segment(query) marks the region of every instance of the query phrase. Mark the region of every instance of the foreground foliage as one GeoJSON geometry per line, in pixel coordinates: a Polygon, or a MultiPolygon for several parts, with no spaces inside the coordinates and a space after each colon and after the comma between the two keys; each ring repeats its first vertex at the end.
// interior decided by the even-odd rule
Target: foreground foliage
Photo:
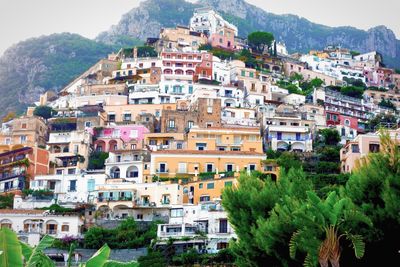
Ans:
{"type": "MultiPolygon", "coordinates": [[[[240,186],[236,188],[227,188],[223,194],[223,204],[228,213],[229,219],[238,236],[238,240],[231,245],[238,266],[341,266],[377,266],[382,258],[389,262],[399,262],[399,247],[397,238],[400,233],[400,160],[399,143],[390,139],[388,134],[383,133],[381,139],[381,149],[379,153],[370,154],[361,160],[358,168],[350,177],[334,187],[316,187],[298,165],[296,159],[285,158],[293,163],[287,164],[291,169],[282,171],[278,182],[253,176],[242,176],[239,180],[240,186]]],[[[323,141],[334,145],[337,138],[334,134],[326,132],[323,141]]],[[[324,156],[326,161],[336,153],[326,152],[324,156]]],[[[278,159],[284,159],[281,154],[278,159]]]]}
{"type": "MultiPolygon", "coordinates": [[[[52,267],[57,265],[46,255],[44,254],[43,250],[49,247],[51,247],[55,240],[53,237],[47,235],[43,237],[37,246],[33,248],[26,244],[18,240],[16,233],[7,228],[2,228],[0,231],[0,266],[5,267],[18,267],[22,266],[31,267],[52,267]]],[[[134,267],[139,266],[137,262],[131,262],[125,263],[109,260],[108,259],[111,251],[109,247],[105,244],[85,263],[80,264],[80,267],[134,267]]],[[[72,253],[70,253],[71,258],[72,253]]]]}

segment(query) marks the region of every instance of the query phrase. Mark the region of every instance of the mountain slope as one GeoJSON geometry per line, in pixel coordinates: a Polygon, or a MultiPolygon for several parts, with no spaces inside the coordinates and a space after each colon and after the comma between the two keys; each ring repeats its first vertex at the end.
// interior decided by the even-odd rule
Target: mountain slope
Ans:
{"type": "Polygon", "coordinates": [[[228,20],[239,26],[239,35],[244,36],[253,31],[260,30],[273,32],[277,39],[285,42],[289,50],[303,52],[313,49],[321,49],[330,44],[336,44],[362,52],[377,50],[383,54],[386,62],[393,66],[400,66],[400,42],[391,30],[383,26],[379,26],[366,31],[360,30],[353,27],[330,27],[314,23],[294,15],[276,15],[265,11],[242,0],[207,0],[199,1],[195,4],[190,3],[183,0],[148,0],[141,3],[139,7],[133,9],[123,16],[118,25],[113,26],[110,30],[99,35],[97,40],[110,44],[119,36],[128,36],[143,39],[158,36],[161,27],[168,27],[180,24],[187,25],[195,7],[209,6],[216,10],[228,20]]]}

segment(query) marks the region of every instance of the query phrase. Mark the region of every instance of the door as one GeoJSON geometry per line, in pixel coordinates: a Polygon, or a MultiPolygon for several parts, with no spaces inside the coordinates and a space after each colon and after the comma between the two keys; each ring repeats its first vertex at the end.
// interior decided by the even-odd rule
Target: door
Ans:
{"type": "Polygon", "coordinates": [[[227,233],[228,231],[227,232],[228,223],[227,219],[220,219],[219,224],[219,233],[227,233]]]}
{"type": "Polygon", "coordinates": [[[300,133],[296,133],[296,140],[299,141],[301,140],[301,134],[300,133]]]}
{"type": "Polygon", "coordinates": [[[281,132],[277,132],[277,140],[282,140],[282,133],[281,132]]]}

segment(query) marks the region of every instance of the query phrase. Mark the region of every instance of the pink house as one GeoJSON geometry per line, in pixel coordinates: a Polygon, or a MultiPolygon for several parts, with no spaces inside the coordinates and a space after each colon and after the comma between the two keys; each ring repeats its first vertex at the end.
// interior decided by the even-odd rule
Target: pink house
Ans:
{"type": "Polygon", "coordinates": [[[367,86],[384,87],[388,87],[393,83],[392,78],[393,73],[394,75],[394,71],[392,69],[382,68],[374,68],[370,69],[365,69],[364,71],[364,75],[366,79],[367,86]]]}
{"type": "Polygon", "coordinates": [[[90,132],[95,139],[94,143],[94,147],[96,151],[102,151],[107,152],[119,150],[131,150],[144,148],[143,147],[144,134],[149,133],[149,130],[145,127],[141,125],[123,125],[119,126],[110,127],[102,128],[91,128],[90,132]]]}
{"type": "Polygon", "coordinates": [[[210,41],[212,46],[214,47],[218,47],[224,49],[230,50],[234,50],[235,46],[235,32],[234,30],[227,27],[224,27],[219,33],[215,33],[210,36],[210,41]]]}

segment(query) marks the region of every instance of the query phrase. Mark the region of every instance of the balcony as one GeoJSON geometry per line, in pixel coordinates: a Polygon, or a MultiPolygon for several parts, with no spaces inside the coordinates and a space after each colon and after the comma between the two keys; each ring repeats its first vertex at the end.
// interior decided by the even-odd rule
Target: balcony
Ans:
{"type": "Polygon", "coordinates": [[[112,198],[108,197],[109,198],[103,197],[99,197],[97,198],[98,202],[107,202],[124,201],[132,201],[133,197],[131,196],[129,197],[110,197],[112,198]]]}
{"type": "Polygon", "coordinates": [[[162,174],[166,174],[170,172],[169,171],[168,169],[164,170],[156,169],[156,173],[162,174]]]}

